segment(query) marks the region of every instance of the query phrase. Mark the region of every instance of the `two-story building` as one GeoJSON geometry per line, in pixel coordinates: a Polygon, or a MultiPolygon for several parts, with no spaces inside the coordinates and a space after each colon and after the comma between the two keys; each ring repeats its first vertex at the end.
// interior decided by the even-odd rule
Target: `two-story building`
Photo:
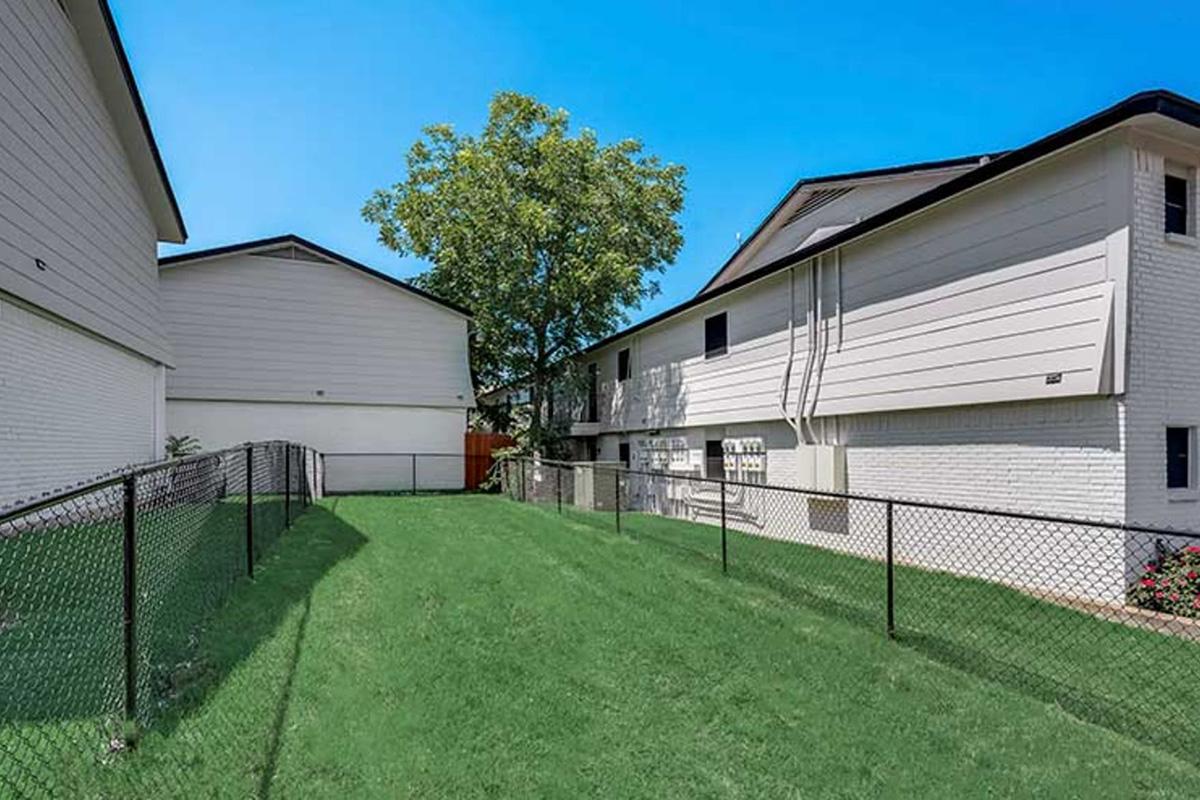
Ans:
{"type": "Polygon", "coordinates": [[[109,8],[103,0],[25,0],[0,3],[0,506],[128,464],[161,457],[165,434],[165,370],[173,364],[159,292],[156,242],[184,242],[185,230],[109,8]]]}
{"type": "Polygon", "coordinates": [[[1200,104],[1167,91],[1143,92],[1019,149],[970,158],[801,180],[696,297],[593,345],[583,357],[596,375],[593,410],[573,426],[580,457],[625,461],[635,467],[875,495],[1195,528],[1200,527],[1196,429],[1200,424],[1200,356],[1194,342],[1200,295],[1197,171],[1200,166],[1200,104]]]}

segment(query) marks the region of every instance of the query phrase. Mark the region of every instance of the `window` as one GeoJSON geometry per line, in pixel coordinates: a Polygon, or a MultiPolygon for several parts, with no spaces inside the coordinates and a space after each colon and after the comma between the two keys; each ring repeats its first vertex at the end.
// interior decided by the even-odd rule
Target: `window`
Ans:
{"type": "Polygon", "coordinates": [[[587,366],[588,395],[587,402],[586,418],[585,422],[598,422],[598,364],[592,363],[587,366]]]}
{"type": "Polygon", "coordinates": [[[726,354],[728,342],[727,331],[727,313],[723,312],[705,320],[705,359],[712,358],[726,354]]]}
{"type": "Polygon", "coordinates": [[[724,449],[722,440],[710,440],[705,442],[705,477],[712,478],[724,479],[724,449]]]}
{"type": "Polygon", "coordinates": [[[630,467],[630,445],[626,441],[618,444],[619,454],[619,459],[626,469],[630,467]]]}
{"type": "Polygon", "coordinates": [[[617,355],[617,373],[618,381],[626,381],[630,376],[630,352],[628,347],[619,351],[617,355]]]}
{"type": "Polygon", "coordinates": [[[1165,232],[1169,234],[1187,235],[1191,234],[1189,217],[1190,181],[1182,175],[1168,173],[1165,177],[1165,232]]]}
{"type": "Polygon", "coordinates": [[[1167,489],[1185,489],[1193,486],[1192,471],[1190,460],[1190,451],[1192,447],[1193,429],[1188,427],[1167,427],[1166,432],[1166,465],[1167,489]]]}

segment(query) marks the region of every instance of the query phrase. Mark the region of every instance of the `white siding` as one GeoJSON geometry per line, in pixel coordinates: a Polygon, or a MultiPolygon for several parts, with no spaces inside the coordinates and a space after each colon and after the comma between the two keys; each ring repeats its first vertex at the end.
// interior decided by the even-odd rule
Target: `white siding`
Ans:
{"type": "Polygon", "coordinates": [[[159,300],[154,225],[73,29],[56,0],[15,0],[0,4],[0,288],[164,364],[170,361],[159,300]]]}
{"type": "Polygon", "coordinates": [[[326,453],[326,486],[330,492],[396,489],[411,487],[411,458],[379,456],[334,456],[338,453],[402,453],[449,454],[455,457],[422,456],[417,463],[419,488],[462,488],[466,411],[462,409],[297,403],[258,403],[170,399],[167,403],[168,431],[175,435],[192,435],[207,449],[226,448],[249,440],[284,439],[299,442],[326,453]]]}
{"type": "Polygon", "coordinates": [[[0,418],[0,506],[71,485],[125,465],[161,458],[163,433],[156,425],[156,409],[161,406],[163,367],[0,297],[0,418]]]}
{"type": "Polygon", "coordinates": [[[163,268],[162,287],[178,368],[168,375],[167,398],[424,405],[466,408],[474,404],[469,372],[466,318],[345,265],[242,254],[163,268]]]}
{"type": "MultiPolygon", "coordinates": [[[[1128,179],[1127,151],[1119,141],[1099,141],[1065,153],[930,210],[910,222],[882,230],[842,249],[840,283],[835,257],[822,258],[821,289],[825,346],[814,356],[816,416],[823,416],[1108,393],[1123,360],[1122,306],[1126,261],[1113,255],[1114,245],[1126,237],[1127,197],[1114,190],[1128,179]]],[[[686,312],[591,355],[601,366],[601,420],[606,429],[636,429],[719,424],[779,418],[780,382],[787,365],[789,316],[794,317],[795,345],[787,402],[794,413],[810,343],[805,321],[811,283],[808,265],[799,265],[791,278],[786,270],[686,312]],[[729,354],[707,361],[702,355],[704,318],[723,311],[729,314],[729,354]],[[633,377],[622,385],[615,382],[616,351],[631,347],[633,377]]]]}
{"type": "Polygon", "coordinates": [[[852,224],[919,194],[971,169],[973,165],[916,173],[884,176],[839,182],[827,181],[804,186],[775,215],[736,258],[713,280],[710,291],[739,276],[755,270],[803,247],[818,229],[852,224]],[[820,197],[824,193],[836,193],[832,199],[820,202],[819,206],[794,219],[793,215],[811,201],[820,197]]]}

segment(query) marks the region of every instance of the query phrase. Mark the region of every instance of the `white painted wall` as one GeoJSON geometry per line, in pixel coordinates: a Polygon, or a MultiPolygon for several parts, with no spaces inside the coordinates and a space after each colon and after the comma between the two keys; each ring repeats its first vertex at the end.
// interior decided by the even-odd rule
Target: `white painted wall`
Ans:
{"type": "Polygon", "coordinates": [[[119,467],[162,458],[163,429],[156,426],[156,409],[162,408],[163,367],[87,333],[39,313],[7,296],[0,295],[0,498],[0,507],[86,480],[119,467]]]}
{"type": "Polygon", "coordinates": [[[168,375],[168,398],[421,405],[466,408],[474,405],[468,362],[467,318],[343,264],[242,254],[163,267],[162,286],[172,344],[177,355],[177,369],[168,375]]]}
{"type": "MultiPolygon", "coordinates": [[[[1200,490],[1166,490],[1165,430],[1168,425],[1200,426],[1200,253],[1200,240],[1169,239],[1164,232],[1163,184],[1165,159],[1194,168],[1200,167],[1200,150],[1143,136],[1136,143],[1133,186],[1134,206],[1132,248],[1134,265],[1130,293],[1130,315],[1131,319],[1129,383],[1127,396],[1129,441],[1127,518],[1145,524],[1200,530],[1200,490]]],[[[1200,201],[1199,191],[1193,197],[1193,210],[1200,201]]]]}
{"type": "MultiPolygon", "coordinates": [[[[418,486],[423,489],[462,488],[466,409],[335,404],[216,401],[169,399],[166,404],[168,429],[172,434],[196,436],[206,449],[226,448],[249,440],[284,439],[298,442],[326,453],[403,453],[452,454],[449,458],[421,457],[418,461],[418,486]]],[[[411,487],[411,459],[406,457],[338,457],[330,454],[326,459],[326,488],[331,492],[406,489],[411,487]]]]}
{"type": "Polygon", "coordinates": [[[910,222],[886,228],[844,248],[839,261],[831,255],[820,262],[821,342],[810,336],[806,316],[814,285],[807,264],[775,275],[683,313],[588,355],[600,365],[602,430],[714,425],[779,418],[780,384],[788,365],[788,320],[793,320],[795,350],[791,361],[788,406],[794,412],[811,348],[816,378],[810,397],[818,417],[932,407],[1104,394],[1116,390],[1124,362],[1123,309],[1127,254],[1113,243],[1127,241],[1128,193],[1119,191],[1129,178],[1127,150],[1120,139],[1105,139],[1075,148],[928,211],[910,222]],[[703,358],[704,319],[719,312],[728,313],[729,353],[714,359],[703,358]],[[619,384],[615,379],[617,352],[626,346],[631,350],[632,378],[619,384]]]}
{"type": "Polygon", "coordinates": [[[158,286],[155,226],[72,26],[56,0],[15,0],[0,4],[0,289],[23,299],[159,362],[170,363],[158,286]]]}
{"type": "Polygon", "coordinates": [[[161,457],[165,425],[163,364],[171,362],[158,287],[155,223],[73,25],[56,0],[16,0],[0,4],[0,504],[16,502],[128,465],[161,457]]]}
{"type": "MultiPolygon", "coordinates": [[[[1081,147],[925,213],[918,221],[881,230],[842,252],[840,293],[832,258],[822,273],[828,344],[815,424],[822,439],[847,446],[849,490],[855,493],[1120,521],[1125,515],[1126,404],[1112,394],[1123,367],[1129,201],[1130,151],[1119,137],[1081,147]],[[1045,374],[1060,371],[1063,381],[1047,384],[1045,374]]],[[[786,364],[789,278],[775,275],[598,351],[603,390],[601,458],[613,458],[624,428],[632,441],[648,428],[687,438],[696,475],[702,473],[704,439],[762,435],[768,448],[767,483],[797,485],[793,431],[778,417],[779,386],[786,364]],[[703,319],[721,309],[729,312],[730,354],[718,360],[703,360],[703,319]],[[615,384],[616,351],[630,346],[634,378],[615,384]]],[[[1126,585],[1125,541],[1105,530],[1004,522],[997,518],[945,512],[907,512],[897,517],[897,554],[904,561],[1058,594],[1119,601],[1126,585]]],[[[733,500],[740,529],[876,557],[882,553],[883,512],[871,503],[836,503],[749,489],[733,500]]],[[[796,279],[796,350],[790,386],[798,387],[810,339],[803,323],[810,285],[806,276],[796,279]]],[[[658,497],[672,513],[710,522],[719,505],[694,486],[685,497],[658,497]]]]}

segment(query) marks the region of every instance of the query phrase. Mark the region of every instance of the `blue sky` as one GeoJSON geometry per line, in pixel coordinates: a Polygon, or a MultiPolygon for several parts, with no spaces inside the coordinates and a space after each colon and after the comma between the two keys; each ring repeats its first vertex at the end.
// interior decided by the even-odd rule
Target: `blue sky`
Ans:
{"type": "Polygon", "coordinates": [[[425,268],[380,246],[358,212],[369,193],[400,178],[404,153],[426,123],[448,122],[467,132],[480,128],[490,96],[500,88],[521,91],[570,111],[575,124],[594,128],[605,141],[634,136],[662,158],[688,166],[688,194],[682,220],[686,242],[677,262],[662,278],[663,293],[629,316],[636,321],[690,297],[733,251],[738,233],[749,233],[797,177],[1016,147],[1142,89],[1162,87],[1200,98],[1200,74],[1193,45],[1200,4],[1103,2],[990,4],[971,11],[943,3],[733,3],[395,2],[359,0],[110,0],[189,229],[188,250],[293,231],[397,276],[406,278],[425,268]]]}

